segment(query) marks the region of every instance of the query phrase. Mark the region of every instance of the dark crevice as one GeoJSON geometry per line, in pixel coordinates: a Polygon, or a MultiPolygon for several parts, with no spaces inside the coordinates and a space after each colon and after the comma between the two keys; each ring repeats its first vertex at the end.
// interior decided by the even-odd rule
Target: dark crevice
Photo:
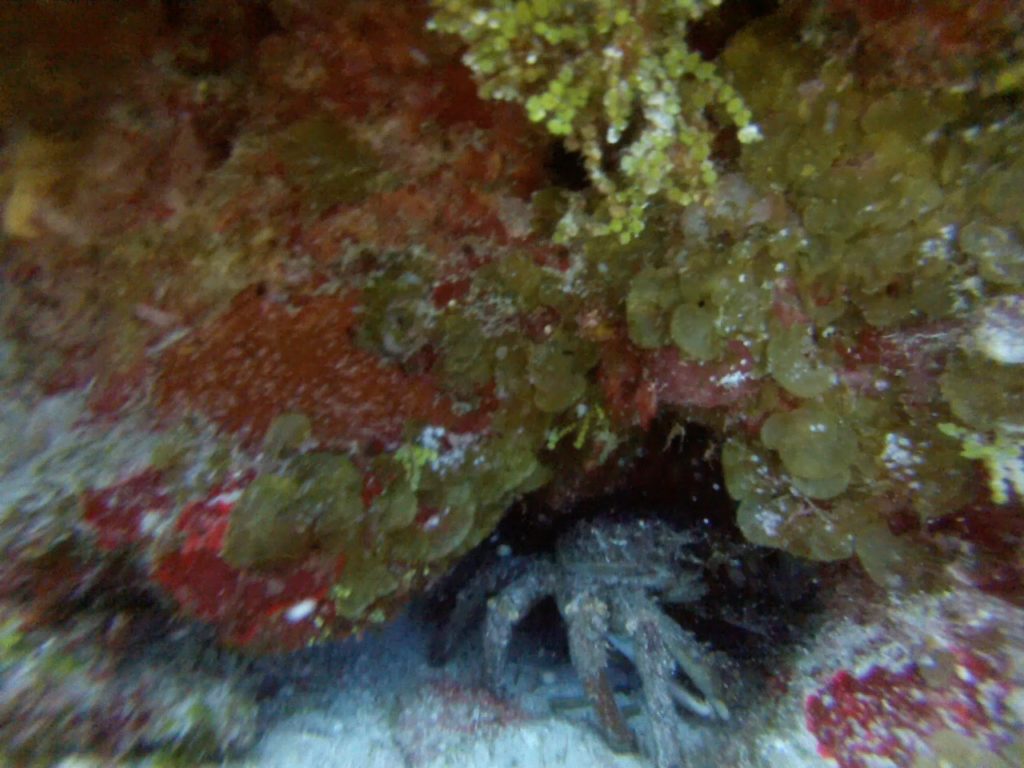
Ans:
{"type": "MultiPolygon", "coordinates": [[[[479,573],[500,558],[512,559],[553,553],[559,536],[580,521],[608,516],[624,519],[651,517],[663,519],[682,529],[697,529],[700,535],[694,551],[704,562],[705,597],[694,603],[664,606],[664,610],[705,645],[739,668],[753,690],[768,684],[780,657],[814,627],[819,608],[816,594],[828,568],[746,542],[735,525],[734,504],[726,492],[718,458],[718,447],[712,432],[695,425],[685,425],[683,438],[674,423],[666,420],[653,428],[642,455],[616,491],[578,501],[569,509],[552,509],[541,495],[524,500],[509,512],[494,536],[465,557],[428,598],[428,613],[442,629],[460,591],[472,584],[479,573]]],[[[516,646],[528,655],[558,657],[567,662],[563,623],[551,599],[540,604],[518,625],[516,646]]],[[[479,632],[484,617],[481,605],[476,622],[466,634],[479,632]]],[[[444,662],[443,654],[436,654],[434,662],[444,662]]]]}
{"type": "Polygon", "coordinates": [[[780,4],[778,0],[728,0],[719,7],[690,24],[687,39],[687,44],[708,60],[716,58],[725,48],[733,35],[757,19],[771,15],[777,11],[780,4]]]}
{"type": "Polygon", "coordinates": [[[582,155],[578,152],[568,150],[562,141],[555,141],[550,146],[546,160],[545,165],[554,186],[572,191],[582,191],[589,188],[590,183],[582,155]]]}

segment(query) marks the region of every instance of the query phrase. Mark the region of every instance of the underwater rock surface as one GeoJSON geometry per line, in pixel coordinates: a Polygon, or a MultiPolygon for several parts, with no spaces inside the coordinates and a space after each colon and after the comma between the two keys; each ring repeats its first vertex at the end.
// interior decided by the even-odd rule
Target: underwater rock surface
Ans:
{"type": "MultiPolygon", "coordinates": [[[[198,702],[186,718],[146,682],[164,675],[145,626],[202,638],[183,655],[281,653],[378,629],[497,533],[525,549],[604,500],[631,493],[678,525],[806,560],[818,608],[779,663],[788,697],[777,721],[750,704],[745,744],[778,742],[821,764],[926,766],[981,753],[1012,766],[1019,762],[1024,546],[1024,13],[1011,1],[890,3],[837,0],[574,2],[268,0],[254,3],[16,4],[0,9],[0,611],[0,727],[14,759],[46,762],[69,753],[221,758],[251,745],[259,695],[241,661],[183,670],[167,690],[190,690],[198,702]],[[95,705],[106,697],[136,701],[136,720],[95,705]],[[78,725],[47,747],[40,735],[71,719],[78,725]],[[199,717],[208,697],[225,703],[217,718],[199,717]],[[147,672],[130,688],[136,655],[147,672]]],[[[749,593],[736,575],[728,601],[739,623],[749,593]]],[[[785,758],[752,747],[742,765],[785,758]]],[[[768,697],[763,668],[750,696],[768,697]]]]}

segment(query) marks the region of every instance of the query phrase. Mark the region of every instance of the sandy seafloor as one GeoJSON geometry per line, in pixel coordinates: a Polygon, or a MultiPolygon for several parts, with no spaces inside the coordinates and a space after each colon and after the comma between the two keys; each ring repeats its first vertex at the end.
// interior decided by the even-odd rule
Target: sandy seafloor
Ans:
{"type": "MultiPolygon", "coordinates": [[[[441,768],[449,765],[470,768],[530,768],[565,767],[649,768],[653,763],[639,755],[614,753],[602,740],[571,667],[559,652],[536,647],[536,638],[525,637],[512,649],[507,696],[498,699],[482,684],[479,640],[467,640],[456,657],[443,667],[433,667],[426,662],[430,631],[412,613],[363,638],[318,648],[262,664],[278,676],[279,690],[264,704],[262,732],[256,747],[246,758],[230,765],[269,768],[441,768]]],[[[824,766],[828,763],[817,756],[814,743],[802,727],[802,712],[767,701],[768,707],[756,704],[726,723],[713,726],[695,719],[693,729],[679,733],[692,752],[687,768],[730,766],[824,766]]],[[[622,700],[641,739],[645,721],[634,697],[622,700]]]]}
{"type": "Polygon", "coordinates": [[[426,664],[427,631],[408,615],[378,632],[353,640],[299,654],[282,663],[282,688],[266,706],[267,729],[245,765],[285,768],[292,767],[364,766],[368,768],[419,768],[447,766],[607,766],[637,767],[649,764],[636,756],[617,756],[606,747],[597,733],[579,715],[574,720],[553,716],[545,696],[572,695],[571,671],[561,664],[544,664],[543,658],[523,659],[509,667],[514,682],[509,699],[498,699],[483,686],[472,653],[463,652],[442,669],[426,664]]]}

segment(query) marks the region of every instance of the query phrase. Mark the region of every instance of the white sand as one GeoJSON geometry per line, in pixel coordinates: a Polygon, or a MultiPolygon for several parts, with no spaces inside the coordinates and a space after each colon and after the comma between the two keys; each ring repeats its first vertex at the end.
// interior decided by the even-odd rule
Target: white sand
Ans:
{"type": "Polygon", "coordinates": [[[473,768],[527,768],[600,766],[610,768],[648,768],[650,764],[638,756],[614,754],[583,718],[572,721],[551,715],[544,694],[564,694],[568,669],[541,669],[541,662],[517,665],[516,705],[495,698],[481,684],[472,658],[462,657],[439,669],[426,664],[426,634],[412,619],[402,618],[382,631],[362,639],[298,655],[286,665],[294,679],[272,702],[268,729],[247,765],[280,768],[441,768],[446,765],[473,768]]]}

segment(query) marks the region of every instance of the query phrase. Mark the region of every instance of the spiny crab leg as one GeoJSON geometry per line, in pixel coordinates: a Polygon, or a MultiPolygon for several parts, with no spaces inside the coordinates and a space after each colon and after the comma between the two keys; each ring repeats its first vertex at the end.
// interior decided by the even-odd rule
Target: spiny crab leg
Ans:
{"type": "Polygon", "coordinates": [[[456,603],[442,631],[439,631],[431,641],[430,654],[432,664],[443,664],[452,657],[454,649],[458,643],[468,632],[470,627],[484,615],[489,595],[499,592],[512,583],[526,571],[531,563],[524,558],[501,558],[484,564],[471,583],[460,590],[456,596],[456,603]]]}
{"type": "Polygon", "coordinates": [[[491,685],[495,690],[501,690],[507,652],[514,628],[539,601],[555,593],[557,583],[556,566],[550,561],[540,561],[515,580],[499,594],[488,601],[484,632],[484,654],[485,670],[491,685]]]}
{"type": "Polygon", "coordinates": [[[557,595],[560,610],[567,624],[570,655],[573,665],[583,682],[585,691],[593,706],[608,742],[616,751],[632,751],[635,747],[634,737],[614,697],[614,693],[607,676],[608,661],[606,639],[609,633],[609,606],[595,592],[575,589],[557,595]]]}
{"type": "MultiPolygon", "coordinates": [[[[670,693],[678,704],[696,715],[711,719],[717,718],[725,720],[729,719],[729,713],[724,703],[713,696],[699,698],[688,691],[684,686],[672,681],[670,685],[670,693]]],[[[608,638],[612,646],[637,667],[636,650],[630,638],[625,637],[612,633],[608,638]]],[[[667,649],[675,661],[692,680],[691,671],[697,675],[702,668],[690,663],[684,664],[677,654],[681,649],[671,647],[668,643],[669,639],[663,635],[662,639],[666,644],[667,649]]],[[[712,685],[709,678],[705,680],[705,685],[712,685]]],[[[659,632],[663,631],[659,625],[659,632]]]]}
{"type": "Polygon", "coordinates": [[[654,753],[658,767],[682,765],[681,749],[678,738],[679,717],[671,688],[672,677],[677,665],[662,641],[657,623],[645,611],[638,615],[634,613],[625,623],[625,628],[635,645],[635,665],[641,679],[645,706],[650,722],[650,731],[654,745],[654,753]]]}
{"type": "Polygon", "coordinates": [[[707,717],[716,717],[722,720],[728,720],[730,716],[727,706],[720,698],[721,685],[712,666],[698,662],[709,657],[708,653],[696,638],[663,613],[648,598],[643,598],[644,606],[640,608],[640,601],[636,604],[648,620],[654,623],[665,647],[675,663],[703,696],[704,702],[699,702],[681,686],[673,684],[679,690],[673,694],[677,701],[695,713],[707,717]]]}
{"type": "MultiPolygon", "coordinates": [[[[718,714],[714,706],[705,699],[696,697],[679,684],[675,682],[670,682],[670,692],[675,701],[686,709],[702,717],[713,718],[718,714]]],[[[635,649],[629,639],[612,633],[609,637],[610,644],[631,662],[636,667],[635,649]]]]}

